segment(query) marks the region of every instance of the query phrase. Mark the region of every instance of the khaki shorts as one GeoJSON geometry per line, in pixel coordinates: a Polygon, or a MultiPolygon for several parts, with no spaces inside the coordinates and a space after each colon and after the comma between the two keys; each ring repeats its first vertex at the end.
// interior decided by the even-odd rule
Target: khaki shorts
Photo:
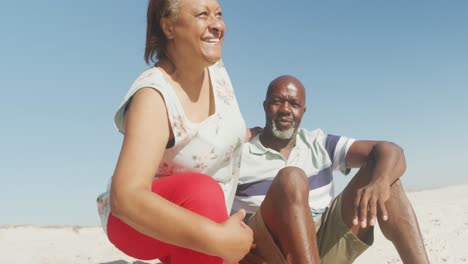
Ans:
{"type": "MultiPolygon", "coordinates": [[[[315,225],[321,263],[326,264],[340,264],[351,263],[368,248],[374,241],[373,228],[369,230],[367,238],[363,241],[356,237],[343,221],[341,210],[341,194],[333,200],[329,208],[323,214],[321,218],[315,225]]],[[[272,237],[264,223],[259,209],[249,220],[248,224],[254,232],[254,240],[257,245],[256,252],[261,257],[269,264],[284,264],[288,263],[286,259],[272,237]]]]}

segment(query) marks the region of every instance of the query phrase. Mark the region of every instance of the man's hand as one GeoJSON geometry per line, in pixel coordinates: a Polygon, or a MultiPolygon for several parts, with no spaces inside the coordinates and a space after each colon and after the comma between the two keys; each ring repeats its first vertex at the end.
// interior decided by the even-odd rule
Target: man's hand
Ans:
{"type": "Polygon", "coordinates": [[[370,226],[374,226],[377,215],[377,211],[381,212],[380,218],[385,222],[388,218],[385,202],[389,199],[391,194],[391,190],[390,185],[384,182],[381,181],[377,182],[371,183],[357,190],[357,194],[355,198],[355,204],[354,212],[353,225],[357,225],[360,223],[361,228],[367,228],[367,219],[370,226]]]}
{"type": "Polygon", "coordinates": [[[267,262],[257,255],[255,253],[256,244],[252,244],[252,246],[250,252],[238,263],[241,264],[267,264],[267,262]]]}

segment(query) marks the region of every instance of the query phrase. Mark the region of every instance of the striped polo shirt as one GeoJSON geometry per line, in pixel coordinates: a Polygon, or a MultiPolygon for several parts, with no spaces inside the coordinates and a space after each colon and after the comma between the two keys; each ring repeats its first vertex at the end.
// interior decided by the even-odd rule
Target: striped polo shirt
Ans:
{"type": "Polygon", "coordinates": [[[318,129],[313,131],[309,131],[304,129],[299,129],[296,136],[296,143],[287,160],[278,152],[262,145],[258,135],[249,142],[244,143],[240,170],[239,183],[233,207],[234,212],[244,207],[248,214],[252,214],[258,209],[266,194],[273,179],[280,169],[289,166],[294,166],[303,169],[308,178],[310,192],[309,195],[309,202],[314,219],[318,218],[325,210],[334,197],[333,170],[339,170],[346,175],[351,171],[345,167],[345,157],[351,145],[355,140],[350,138],[328,134],[324,134],[322,130],[318,129]]]}

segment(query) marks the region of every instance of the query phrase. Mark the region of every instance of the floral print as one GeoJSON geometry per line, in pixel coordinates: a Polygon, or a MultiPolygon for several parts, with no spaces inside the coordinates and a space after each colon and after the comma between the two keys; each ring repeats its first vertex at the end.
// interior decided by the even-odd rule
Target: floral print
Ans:
{"type": "Polygon", "coordinates": [[[208,166],[209,160],[214,160],[218,157],[215,153],[215,148],[212,148],[209,152],[202,155],[193,155],[192,158],[194,160],[195,164],[194,163],[194,168],[202,171],[206,169],[208,166]]]}
{"type": "Polygon", "coordinates": [[[221,79],[217,81],[218,88],[216,91],[218,98],[222,100],[225,104],[230,105],[233,103],[235,97],[234,96],[233,90],[229,82],[225,79],[221,79]]]}
{"type": "Polygon", "coordinates": [[[137,80],[137,82],[144,80],[147,80],[151,78],[151,76],[155,73],[151,71],[147,71],[143,73],[137,80]]]}
{"type": "Polygon", "coordinates": [[[231,160],[231,159],[235,152],[236,151],[240,148],[242,144],[242,141],[239,137],[237,141],[237,142],[230,146],[230,147],[226,153],[224,157],[224,162],[229,162],[227,161],[231,160]]]}
{"type": "Polygon", "coordinates": [[[215,133],[218,134],[219,134],[219,132],[221,128],[221,124],[222,118],[220,114],[218,113],[217,112],[213,118],[213,122],[215,126],[215,133]]]}
{"type": "Polygon", "coordinates": [[[185,136],[189,136],[188,133],[188,129],[185,121],[183,117],[179,114],[174,114],[172,117],[172,127],[174,135],[174,137],[180,138],[185,136]]]}
{"type": "Polygon", "coordinates": [[[107,205],[108,206],[109,201],[109,197],[105,195],[102,195],[97,198],[98,205],[98,209],[99,215],[103,215],[104,213],[104,209],[107,205]]]}

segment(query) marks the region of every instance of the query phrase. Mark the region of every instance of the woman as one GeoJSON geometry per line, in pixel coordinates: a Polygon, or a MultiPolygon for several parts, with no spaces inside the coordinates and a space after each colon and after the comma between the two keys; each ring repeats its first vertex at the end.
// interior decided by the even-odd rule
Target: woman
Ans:
{"type": "Polygon", "coordinates": [[[133,257],[146,260],[159,258],[163,263],[230,263],[238,261],[249,251],[253,239],[252,230],[242,222],[246,212],[242,210],[228,218],[228,212],[232,203],[237,182],[237,171],[240,160],[240,147],[246,135],[246,129],[235,99],[229,78],[220,59],[225,27],[220,6],[216,0],[149,0],[145,57],[147,63],[157,61],[154,67],[146,71],[135,81],[115,115],[115,125],[124,135],[123,145],[108,192],[98,196],[98,206],[103,226],[111,242],[123,252],[133,257]]]}

